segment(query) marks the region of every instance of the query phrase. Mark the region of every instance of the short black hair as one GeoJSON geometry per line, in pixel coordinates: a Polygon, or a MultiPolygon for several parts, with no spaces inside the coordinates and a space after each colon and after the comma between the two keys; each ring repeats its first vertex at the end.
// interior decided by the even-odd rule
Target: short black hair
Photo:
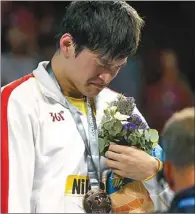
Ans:
{"type": "Polygon", "coordinates": [[[61,36],[65,33],[69,33],[73,38],[74,43],[76,48],[76,55],[86,48],[90,50],[98,53],[102,56],[106,56],[112,59],[117,59],[133,55],[136,51],[139,43],[141,30],[144,23],[143,19],[138,15],[137,11],[124,1],[79,1],[75,2],[71,2],[67,9],[65,14],[60,25],[60,27],[57,37],[56,35],[58,48],[59,48],[59,43],[61,36]]]}

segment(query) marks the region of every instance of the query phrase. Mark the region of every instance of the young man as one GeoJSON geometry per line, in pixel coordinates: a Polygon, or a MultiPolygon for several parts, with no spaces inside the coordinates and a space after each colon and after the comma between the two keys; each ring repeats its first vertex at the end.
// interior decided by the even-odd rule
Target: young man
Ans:
{"type": "MultiPolygon", "coordinates": [[[[129,197],[125,197],[125,202],[114,199],[116,193],[110,192],[114,211],[118,211],[126,209],[130,212],[151,211],[156,205],[157,198],[155,177],[160,165],[160,161],[140,150],[116,145],[111,145],[106,155],[107,159],[102,157],[99,164],[99,156],[95,162],[98,170],[91,172],[88,147],[92,145],[94,138],[91,137],[92,130],[95,126],[92,120],[92,114],[88,116],[91,102],[94,108],[97,126],[100,122],[108,102],[114,100],[117,94],[106,87],[118,73],[121,67],[125,65],[128,56],[133,56],[138,46],[143,21],[132,7],[122,1],[90,1],[71,2],[61,23],[61,27],[58,37],[58,49],[50,62],[41,62],[33,73],[6,86],[2,90],[2,212],[27,212],[44,213],[51,212],[74,213],[85,212],[83,205],[83,197],[89,189],[88,183],[93,187],[100,183],[99,175],[109,168],[116,168],[112,170],[117,174],[134,179],[133,183],[124,188],[128,190],[129,197]],[[87,136],[89,139],[90,145],[88,143],[87,136]]],[[[135,107],[134,112],[141,114],[135,107]]],[[[162,190],[161,196],[168,190],[162,190]]],[[[97,148],[98,142],[94,144],[97,148]]],[[[157,150],[161,152],[159,146],[157,150]]]]}
{"type": "Polygon", "coordinates": [[[170,213],[195,213],[195,164],[194,160],[195,156],[195,132],[194,134],[195,126],[195,108],[186,108],[181,111],[174,114],[167,122],[163,131],[162,138],[163,146],[165,154],[164,172],[164,176],[166,180],[171,188],[176,194],[174,198],[168,211],[170,213]]]}

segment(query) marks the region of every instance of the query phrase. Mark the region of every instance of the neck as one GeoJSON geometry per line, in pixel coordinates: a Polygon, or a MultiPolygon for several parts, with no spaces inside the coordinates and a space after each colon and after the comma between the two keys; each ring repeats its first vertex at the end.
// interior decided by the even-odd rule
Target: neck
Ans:
{"type": "Polygon", "coordinates": [[[64,68],[63,64],[66,64],[63,62],[62,64],[62,59],[64,62],[65,58],[61,59],[61,57],[59,53],[56,53],[53,57],[51,61],[51,66],[57,80],[59,85],[60,85],[62,92],[64,95],[70,97],[79,99],[84,97],[83,94],[80,93],[74,84],[68,76],[67,74],[68,74],[67,68],[64,68]]]}
{"type": "Polygon", "coordinates": [[[187,168],[179,170],[178,170],[175,176],[176,183],[175,184],[175,191],[178,192],[179,192],[188,188],[195,185],[195,181],[194,176],[195,178],[195,173],[194,166],[192,166],[187,168]]]}

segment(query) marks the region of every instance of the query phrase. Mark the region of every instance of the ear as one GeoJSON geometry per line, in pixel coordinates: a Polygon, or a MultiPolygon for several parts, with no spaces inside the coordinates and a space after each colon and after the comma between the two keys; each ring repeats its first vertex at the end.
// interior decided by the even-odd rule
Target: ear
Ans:
{"type": "Polygon", "coordinates": [[[174,170],[172,165],[169,161],[165,161],[163,165],[163,172],[166,182],[168,183],[171,190],[175,191],[174,178],[174,170]]]}
{"type": "Polygon", "coordinates": [[[74,49],[73,40],[71,35],[67,33],[66,33],[61,37],[60,42],[60,48],[64,56],[64,57],[68,58],[74,54],[74,49]]]}

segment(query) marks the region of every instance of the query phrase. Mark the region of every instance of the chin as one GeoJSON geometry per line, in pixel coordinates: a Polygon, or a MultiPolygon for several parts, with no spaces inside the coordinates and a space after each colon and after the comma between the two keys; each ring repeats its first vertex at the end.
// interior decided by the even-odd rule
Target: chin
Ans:
{"type": "Polygon", "coordinates": [[[83,94],[86,96],[90,98],[93,98],[97,96],[103,89],[99,90],[97,90],[89,91],[83,94]]]}
{"type": "Polygon", "coordinates": [[[97,87],[93,85],[89,85],[87,86],[83,88],[81,88],[83,89],[79,91],[84,95],[84,96],[92,98],[96,97],[105,87],[100,88],[102,87],[97,87]]]}

